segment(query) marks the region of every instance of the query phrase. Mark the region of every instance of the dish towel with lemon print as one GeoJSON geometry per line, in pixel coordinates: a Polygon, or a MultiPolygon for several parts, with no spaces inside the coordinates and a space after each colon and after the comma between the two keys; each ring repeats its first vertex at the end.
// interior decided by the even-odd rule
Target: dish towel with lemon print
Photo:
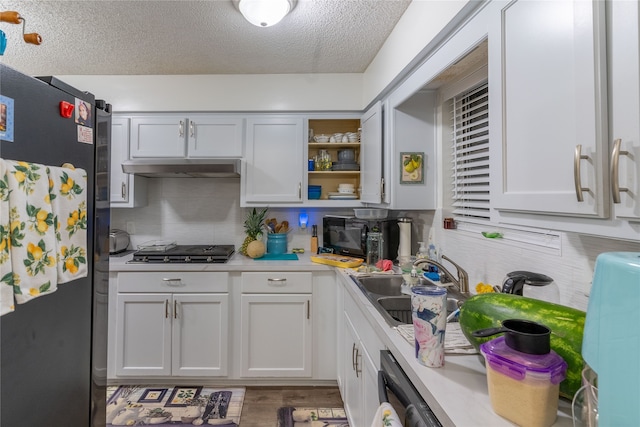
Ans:
{"type": "Polygon", "coordinates": [[[390,403],[383,402],[378,408],[374,417],[371,427],[403,427],[399,420],[397,413],[390,403]]]}
{"type": "Polygon", "coordinates": [[[0,316],[14,311],[13,272],[11,265],[10,238],[10,229],[11,225],[9,213],[9,193],[7,169],[4,161],[0,158],[0,316]]]}
{"type": "Polygon", "coordinates": [[[58,167],[48,166],[50,202],[52,206],[56,243],[57,277],[58,284],[65,283],[79,278],[86,277],[88,272],[87,259],[87,193],[86,189],[87,181],[87,173],[82,169],[74,169],[66,167],[58,167]]]}
{"type": "Polygon", "coordinates": [[[56,255],[56,239],[49,193],[49,180],[45,166],[33,163],[10,160],[4,160],[8,179],[9,199],[10,243],[12,274],[9,278],[9,284],[13,286],[16,301],[21,304],[40,296],[54,292],[57,288],[56,255]]]}

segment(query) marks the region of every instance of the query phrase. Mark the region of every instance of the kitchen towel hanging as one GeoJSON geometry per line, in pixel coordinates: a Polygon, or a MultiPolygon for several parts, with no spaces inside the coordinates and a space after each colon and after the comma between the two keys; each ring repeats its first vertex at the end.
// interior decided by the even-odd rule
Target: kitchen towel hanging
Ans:
{"type": "Polygon", "coordinates": [[[0,316],[14,311],[14,301],[13,276],[11,264],[10,241],[10,232],[11,224],[9,214],[9,193],[7,169],[4,161],[0,158],[0,316]]]}
{"type": "Polygon", "coordinates": [[[11,160],[6,160],[9,195],[9,214],[11,226],[11,264],[12,268],[15,299],[20,304],[24,303],[40,296],[54,292],[57,288],[56,255],[55,256],[56,242],[55,231],[49,193],[49,181],[45,165],[11,160]]]}
{"type": "Polygon", "coordinates": [[[83,169],[76,169],[71,166],[56,167],[48,166],[47,170],[49,178],[49,190],[55,228],[57,269],[57,280],[59,284],[64,283],[87,276],[88,268],[86,259],[87,255],[87,175],[83,169]]]}
{"type": "Polygon", "coordinates": [[[378,408],[372,422],[371,427],[402,427],[399,417],[397,413],[391,404],[387,402],[383,402],[378,408]]]}

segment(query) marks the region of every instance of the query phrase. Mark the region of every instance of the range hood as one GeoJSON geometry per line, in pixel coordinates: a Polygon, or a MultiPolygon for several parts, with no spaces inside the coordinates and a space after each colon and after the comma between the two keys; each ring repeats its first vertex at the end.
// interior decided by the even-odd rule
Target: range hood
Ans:
{"type": "Polygon", "coordinates": [[[147,158],[143,159],[130,159],[122,163],[122,170],[126,173],[155,178],[166,177],[210,177],[221,178],[240,177],[240,172],[241,160],[236,158],[228,159],[177,159],[155,158],[147,158]]]}

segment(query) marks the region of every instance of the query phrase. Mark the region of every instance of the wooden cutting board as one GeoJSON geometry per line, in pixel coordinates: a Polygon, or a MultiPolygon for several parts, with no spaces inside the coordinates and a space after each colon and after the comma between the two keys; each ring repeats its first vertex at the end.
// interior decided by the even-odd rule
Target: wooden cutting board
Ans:
{"type": "Polygon", "coordinates": [[[334,266],[344,268],[354,268],[360,266],[364,261],[363,259],[333,254],[318,254],[316,255],[311,255],[310,259],[312,262],[334,266]]]}

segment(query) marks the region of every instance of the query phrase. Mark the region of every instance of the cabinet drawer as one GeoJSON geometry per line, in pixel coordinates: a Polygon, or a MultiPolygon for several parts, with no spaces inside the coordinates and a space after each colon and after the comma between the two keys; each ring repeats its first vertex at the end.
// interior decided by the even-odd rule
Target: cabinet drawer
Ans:
{"type": "Polygon", "coordinates": [[[228,272],[177,272],[152,272],[118,273],[118,292],[215,292],[228,292],[228,272]]]}
{"type": "Polygon", "coordinates": [[[253,273],[250,272],[242,274],[242,293],[312,293],[312,273],[308,272],[263,272],[253,273]]]}

